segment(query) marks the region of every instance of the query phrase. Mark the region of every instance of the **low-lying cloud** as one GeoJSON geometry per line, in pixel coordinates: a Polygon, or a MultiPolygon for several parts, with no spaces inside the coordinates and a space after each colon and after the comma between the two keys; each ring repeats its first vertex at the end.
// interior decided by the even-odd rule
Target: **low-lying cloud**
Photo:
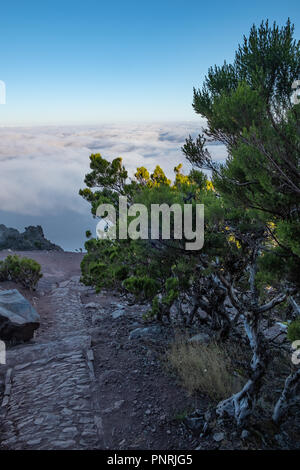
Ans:
{"type": "MultiPolygon", "coordinates": [[[[189,171],[189,167],[180,149],[188,135],[196,136],[201,130],[201,122],[182,123],[106,124],[87,127],[43,127],[21,128],[0,128],[0,210],[10,214],[19,214],[31,216],[50,216],[68,212],[83,214],[88,210],[87,204],[78,195],[79,188],[84,187],[84,176],[89,170],[89,154],[100,153],[109,160],[121,156],[131,176],[134,172],[137,166],[146,166],[151,172],[158,163],[170,178],[173,174],[173,169],[179,162],[183,163],[184,171],[189,171]]],[[[217,160],[222,160],[227,156],[223,145],[215,145],[210,147],[213,157],[217,160]]]]}
{"type": "MultiPolygon", "coordinates": [[[[184,162],[184,169],[188,171],[188,166],[180,149],[188,135],[197,135],[200,129],[199,123],[171,123],[169,124],[128,124],[112,125],[107,124],[96,127],[72,127],[0,128],[1,145],[0,150],[0,205],[2,210],[32,215],[50,213],[57,210],[70,209],[80,212],[85,209],[78,196],[78,189],[83,186],[84,175],[89,171],[89,154],[94,153],[101,153],[103,157],[110,159],[121,156],[131,176],[137,166],[145,166],[151,170],[159,163],[170,177],[175,165],[180,162],[184,162]]],[[[226,154],[224,146],[210,146],[215,159],[224,159],[226,154]]]]}

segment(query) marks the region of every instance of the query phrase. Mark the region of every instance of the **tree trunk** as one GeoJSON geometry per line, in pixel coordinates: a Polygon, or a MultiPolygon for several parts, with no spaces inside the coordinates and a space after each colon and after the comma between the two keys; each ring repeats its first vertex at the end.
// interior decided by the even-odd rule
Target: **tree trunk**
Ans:
{"type": "Polygon", "coordinates": [[[285,381],[285,385],[281,394],[281,395],[274,408],[273,417],[273,422],[278,423],[282,420],[283,415],[288,409],[288,408],[298,400],[299,400],[299,394],[297,394],[297,389],[300,384],[300,367],[296,372],[289,375],[285,381]]]}
{"type": "Polygon", "coordinates": [[[268,356],[263,335],[258,330],[258,319],[255,315],[247,314],[244,318],[244,325],[253,353],[251,364],[252,373],[250,378],[241,391],[224,400],[218,404],[216,412],[220,416],[226,414],[235,418],[236,422],[239,427],[243,425],[247,419],[252,413],[261,389],[262,379],[267,369],[268,363],[268,356]]]}

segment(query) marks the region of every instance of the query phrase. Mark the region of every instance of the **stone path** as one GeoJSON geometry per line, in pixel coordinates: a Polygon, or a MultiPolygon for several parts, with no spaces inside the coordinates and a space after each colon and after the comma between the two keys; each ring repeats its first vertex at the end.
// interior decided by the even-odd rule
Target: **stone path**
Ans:
{"type": "Polygon", "coordinates": [[[88,333],[80,297],[80,291],[87,288],[79,284],[79,278],[75,277],[68,281],[63,282],[46,295],[44,301],[48,302],[53,314],[40,328],[33,344],[22,345],[7,351],[7,367],[5,383],[5,392],[0,413],[2,427],[1,444],[11,449],[105,449],[100,409],[93,364],[93,353],[91,347],[91,338],[88,333]]]}

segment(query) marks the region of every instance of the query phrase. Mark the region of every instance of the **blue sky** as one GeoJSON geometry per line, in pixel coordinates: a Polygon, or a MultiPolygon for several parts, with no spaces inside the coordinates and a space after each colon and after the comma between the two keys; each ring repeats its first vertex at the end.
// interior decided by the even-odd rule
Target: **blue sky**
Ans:
{"type": "Polygon", "coordinates": [[[2,2],[0,36],[1,46],[0,79],[7,83],[7,104],[0,107],[0,125],[65,124],[90,124],[112,121],[198,120],[191,107],[193,86],[199,86],[209,66],[232,60],[234,51],[243,34],[247,34],[253,22],[257,24],[263,19],[275,20],[282,25],[289,15],[296,26],[295,37],[300,38],[300,10],[299,1],[205,1],[179,0],[99,1],[27,1],[2,2]]]}

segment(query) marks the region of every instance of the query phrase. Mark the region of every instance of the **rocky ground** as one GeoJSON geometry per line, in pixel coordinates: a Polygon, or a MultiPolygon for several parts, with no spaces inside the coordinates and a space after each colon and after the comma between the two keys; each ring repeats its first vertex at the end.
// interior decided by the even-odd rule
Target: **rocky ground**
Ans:
{"type": "MultiPolygon", "coordinates": [[[[176,385],[175,380],[166,373],[160,361],[161,350],[156,337],[163,334],[153,328],[145,332],[140,310],[126,305],[119,297],[106,293],[96,296],[92,290],[79,283],[81,253],[27,252],[23,254],[41,262],[44,275],[37,290],[31,294],[21,289],[22,294],[30,300],[41,316],[41,326],[30,343],[13,347],[7,353],[8,366],[4,380],[6,384],[2,408],[2,427],[0,436],[2,447],[17,449],[51,449],[55,448],[72,449],[104,448],[117,449],[190,449],[197,446],[196,437],[177,421],[177,415],[185,408],[195,408],[196,400],[186,396],[185,392],[176,385]]],[[[16,286],[11,283],[1,283],[2,290],[16,286]]],[[[9,253],[1,252],[0,259],[9,253]]]]}
{"type": "MultiPolygon", "coordinates": [[[[41,316],[41,326],[30,343],[13,347],[7,352],[7,367],[0,366],[3,381],[0,417],[0,441],[2,448],[17,449],[154,449],[159,450],[288,448],[296,448],[300,438],[296,429],[292,444],[287,432],[276,429],[268,430],[272,438],[266,439],[266,429],[238,432],[228,423],[216,419],[206,398],[202,396],[190,397],[179,385],[176,378],[165,366],[164,355],[168,342],[172,340],[174,332],[155,324],[146,325],[141,318],[146,306],[131,306],[116,294],[109,292],[98,294],[80,283],[80,262],[83,255],[76,253],[38,252],[22,253],[33,258],[41,264],[44,275],[36,291],[32,293],[19,289],[35,307],[41,316]],[[210,422],[209,426],[203,431],[204,418],[210,422]],[[197,408],[197,413],[190,415],[197,408]]],[[[5,289],[15,286],[11,283],[1,283],[0,288],[5,289]]],[[[9,252],[1,251],[0,259],[5,258],[9,252]]]]}

